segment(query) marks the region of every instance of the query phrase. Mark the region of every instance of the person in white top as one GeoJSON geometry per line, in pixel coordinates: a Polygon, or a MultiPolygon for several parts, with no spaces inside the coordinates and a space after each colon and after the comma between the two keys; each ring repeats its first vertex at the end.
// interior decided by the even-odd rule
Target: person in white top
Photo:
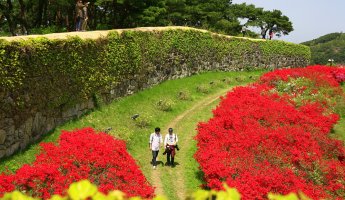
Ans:
{"type": "Polygon", "coordinates": [[[153,155],[152,161],[153,169],[156,169],[157,165],[157,161],[156,161],[159,151],[160,147],[162,147],[163,140],[162,139],[162,135],[160,133],[160,129],[158,126],[156,129],[155,127],[155,132],[150,135],[149,146],[149,147],[152,152],[152,157],[153,155]]]}
{"type": "Polygon", "coordinates": [[[177,145],[178,139],[177,135],[173,133],[173,129],[171,128],[168,129],[168,134],[166,134],[164,141],[165,151],[162,155],[167,154],[167,165],[169,165],[174,166],[175,148],[177,148],[177,145]]]}

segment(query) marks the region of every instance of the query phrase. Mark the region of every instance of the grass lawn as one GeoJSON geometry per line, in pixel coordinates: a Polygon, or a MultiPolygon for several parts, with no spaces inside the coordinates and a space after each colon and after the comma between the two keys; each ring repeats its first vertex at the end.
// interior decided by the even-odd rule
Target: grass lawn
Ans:
{"type": "MultiPolygon", "coordinates": [[[[61,130],[71,130],[84,127],[91,127],[101,131],[109,127],[113,127],[109,134],[127,141],[127,147],[129,151],[134,157],[148,179],[150,179],[150,175],[151,169],[148,164],[150,155],[148,144],[149,133],[153,132],[155,126],[162,127],[180,113],[187,109],[196,102],[223,89],[236,85],[248,83],[261,75],[264,71],[255,71],[253,72],[209,72],[182,79],[168,81],[130,96],[122,98],[108,105],[104,105],[99,109],[89,113],[78,119],[69,122],[63,125],[58,127],[50,133],[45,135],[40,142],[55,142],[61,133],[61,130]],[[157,103],[161,101],[166,102],[173,102],[171,111],[163,111],[157,108],[157,103]],[[182,92],[187,94],[188,100],[180,100],[177,95],[182,92]],[[137,121],[130,119],[135,113],[140,115],[137,121]],[[145,126],[140,127],[136,124],[140,119],[145,126]]],[[[0,172],[6,169],[14,171],[21,167],[23,164],[32,163],[40,150],[38,142],[28,147],[25,151],[19,152],[10,157],[0,161],[0,172]]],[[[166,130],[161,130],[164,134],[166,130]]]]}
{"type": "MultiPolygon", "coordinates": [[[[72,130],[77,128],[92,127],[97,130],[102,131],[112,126],[110,134],[127,142],[127,148],[130,153],[135,159],[146,177],[152,183],[154,174],[150,164],[151,154],[148,145],[149,136],[153,131],[156,126],[161,127],[163,136],[167,133],[167,126],[186,111],[201,102],[206,101],[176,123],[173,128],[176,130],[179,137],[181,150],[177,152],[176,161],[178,165],[174,168],[159,166],[157,171],[163,190],[163,194],[170,199],[180,199],[181,195],[195,191],[203,182],[202,177],[202,173],[198,168],[198,164],[193,157],[196,150],[196,142],[192,139],[196,134],[197,123],[201,121],[207,121],[212,115],[211,110],[218,104],[219,100],[209,101],[231,89],[234,86],[246,84],[253,81],[261,75],[264,71],[256,71],[252,72],[209,72],[182,79],[168,81],[130,96],[121,98],[108,105],[103,105],[101,108],[89,113],[78,119],[69,122],[57,128],[53,131],[45,135],[40,142],[55,142],[61,133],[61,130],[72,130]],[[140,114],[136,121],[130,118],[135,114],[140,114]]],[[[40,149],[38,143],[31,145],[27,150],[17,153],[10,157],[0,161],[0,172],[7,170],[14,172],[24,164],[33,162],[40,149]]],[[[333,136],[345,141],[345,119],[344,116],[335,127],[333,136]]],[[[165,158],[160,151],[159,160],[165,162],[165,158]]]]}
{"type": "Polygon", "coordinates": [[[343,140],[345,143],[345,118],[343,117],[335,126],[333,130],[335,135],[334,136],[338,139],[343,140]]]}
{"type": "MultiPolygon", "coordinates": [[[[334,136],[335,137],[338,139],[339,139],[344,141],[344,145],[345,145],[345,116],[343,115],[339,121],[335,126],[333,130],[334,136]]],[[[343,91],[345,91],[345,85],[342,86],[343,91]]],[[[342,113],[345,113],[345,111],[342,111],[342,113]]],[[[345,109],[345,108],[343,108],[341,109],[345,109]]]]}

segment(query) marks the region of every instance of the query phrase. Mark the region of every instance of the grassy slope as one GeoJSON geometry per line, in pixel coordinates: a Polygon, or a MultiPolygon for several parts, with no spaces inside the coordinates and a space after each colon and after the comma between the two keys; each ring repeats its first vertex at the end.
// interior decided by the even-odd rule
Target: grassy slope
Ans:
{"type": "MultiPolygon", "coordinates": [[[[203,174],[198,168],[199,165],[193,157],[197,149],[196,146],[196,141],[192,139],[189,146],[184,147],[187,151],[187,157],[183,158],[182,162],[185,162],[185,169],[184,174],[186,179],[184,185],[185,183],[186,193],[190,193],[196,190],[202,183],[203,185],[203,174]]],[[[197,134],[196,127],[197,129],[197,123],[200,122],[204,122],[208,120],[208,119],[212,117],[212,113],[211,110],[216,107],[216,106],[219,102],[219,100],[216,101],[200,110],[198,110],[189,118],[179,125],[179,129],[187,132],[193,135],[193,136],[197,134]]]]}
{"type": "MultiPolygon", "coordinates": [[[[69,122],[62,126],[56,128],[52,133],[48,134],[43,138],[42,142],[49,142],[56,141],[62,130],[71,130],[88,126],[99,130],[103,130],[109,127],[113,128],[110,134],[127,141],[127,146],[129,151],[135,158],[147,177],[150,177],[150,169],[148,163],[150,156],[150,152],[148,148],[148,138],[150,134],[156,126],[163,126],[196,102],[224,88],[230,87],[221,81],[225,78],[229,78],[231,85],[242,84],[251,80],[247,79],[250,75],[254,75],[258,76],[261,72],[211,72],[183,79],[167,81],[157,86],[138,93],[134,95],[122,98],[109,105],[104,106],[100,109],[90,113],[77,120],[69,122]],[[155,105],[162,97],[171,99],[175,102],[172,111],[166,112],[158,110],[155,105]],[[204,84],[209,85],[210,81],[220,80],[221,84],[217,87],[211,87],[210,91],[207,95],[196,91],[197,86],[204,84]],[[141,118],[147,118],[150,123],[148,127],[144,128],[138,128],[130,117],[137,112],[141,118]],[[192,100],[184,101],[177,99],[177,95],[182,89],[189,90],[192,100]],[[244,77],[245,81],[236,81],[235,77],[244,77]]],[[[25,152],[20,152],[9,158],[5,159],[0,162],[0,171],[4,171],[6,166],[10,171],[15,171],[24,164],[33,162],[37,153],[39,152],[39,144],[33,144],[25,152]]]]}
{"type": "MultiPolygon", "coordinates": [[[[127,140],[128,148],[130,152],[135,158],[147,178],[151,181],[151,174],[152,170],[149,161],[151,158],[151,154],[148,148],[148,137],[155,126],[159,126],[163,127],[184,111],[192,106],[197,102],[216,93],[224,91],[235,85],[243,84],[251,80],[247,78],[252,75],[258,76],[261,72],[231,72],[227,73],[217,72],[213,72],[178,80],[167,81],[160,85],[131,96],[125,97],[87,115],[78,120],[70,122],[58,128],[52,133],[47,135],[43,140],[45,142],[56,141],[62,130],[70,130],[87,126],[91,126],[99,130],[103,130],[108,127],[113,127],[111,134],[117,137],[127,140]],[[163,97],[172,99],[175,103],[172,111],[168,112],[158,111],[154,104],[163,97]],[[138,128],[130,118],[134,113],[139,113],[141,118],[144,115],[151,116],[151,122],[149,126],[145,128],[138,128]],[[209,85],[210,81],[220,80],[221,84],[217,86],[212,86],[208,94],[204,94],[196,91],[196,87],[202,84],[209,85]],[[183,101],[176,98],[178,92],[184,89],[190,91],[191,100],[183,101]],[[226,84],[222,82],[223,78],[229,78],[231,84],[226,84]],[[237,81],[235,77],[245,78],[245,81],[237,81]]],[[[177,183],[183,185],[187,193],[196,190],[202,182],[202,176],[197,163],[193,158],[196,148],[194,140],[190,140],[189,145],[185,146],[181,146],[181,150],[177,155],[176,162],[184,165],[183,174],[185,178],[183,183],[177,183]],[[185,156],[180,156],[182,151],[186,151],[185,156]]],[[[185,119],[174,127],[187,133],[180,137],[180,141],[188,140],[196,133],[195,129],[198,121],[207,121],[212,115],[211,110],[217,105],[218,101],[213,102],[213,103],[195,111],[192,116],[185,119]]],[[[14,171],[24,164],[32,162],[39,151],[38,144],[33,144],[27,151],[19,153],[7,159],[0,162],[0,171],[4,170],[6,165],[10,170],[14,171]]],[[[161,180],[163,185],[165,195],[170,199],[177,199],[177,191],[173,188],[178,166],[174,169],[164,167],[161,172],[161,180]]],[[[345,119],[343,118],[335,127],[335,131],[336,137],[345,140],[345,119]]],[[[166,158],[161,156],[160,161],[166,158]]],[[[166,130],[163,130],[164,135],[166,130]]]]}

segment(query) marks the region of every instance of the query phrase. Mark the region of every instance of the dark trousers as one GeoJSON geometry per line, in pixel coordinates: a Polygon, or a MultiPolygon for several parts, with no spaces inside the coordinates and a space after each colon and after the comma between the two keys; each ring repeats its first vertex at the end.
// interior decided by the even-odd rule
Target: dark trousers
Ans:
{"type": "Polygon", "coordinates": [[[81,30],[84,19],[83,18],[78,16],[76,22],[76,31],[80,31],[81,30]]]}
{"type": "Polygon", "coordinates": [[[168,151],[167,154],[167,164],[169,165],[173,165],[174,163],[174,157],[172,157],[171,153],[172,155],[172,151],[168,151]]]}
{"type": "Polygon", "coordinates": [[[153,156],[152,160],[152,164],[153,166],[157,166],[157,161],[156,161],[159,151],[152,151],[152,156],[153,156]]]}

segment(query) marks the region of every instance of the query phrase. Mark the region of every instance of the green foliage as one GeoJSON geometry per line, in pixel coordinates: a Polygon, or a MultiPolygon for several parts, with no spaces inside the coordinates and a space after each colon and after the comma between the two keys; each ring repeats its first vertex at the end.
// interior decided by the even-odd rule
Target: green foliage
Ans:
{"type": "MultiPolygon", "coordinates": [[[[205,0],[201,1],[189,0],[156,0],[144,1],[122,0],[89,0],[88,13],[98,13],[89,15],[88,26],[91,30],[127,28],[149,26],[166,26],[170,25],[181,26],[187,26],[201,28],[220,33],[235,35],[241,34],[240,18],[248,18],[251,26],[259,26],[264,24],[266,29],[276,25],[278,31],[291,31],[292,25],[288,18],[278,10],[270,11],[265,11],[252,5],[240,4],[242,5],[233,4],[231,0],[205,0]]],[[[17,1],[0,1],[0,34],[7,33],[7,35],[42,34],[71,31],[75,30],[76,17],[75,6],[75,1],[67,0],[56,0],[52,1],[38,0],[19,0],[17,1]]],[[[251,36],[256,37],[255,33],[248,31],[247,36],[251,36]]]]}
{"type": "Polygon", "coordinates": [[[196,90],[199,92],[206,94],[210,92],[210,86],[206,84],[201,84],[197,86],[196,90]]]}
{"type": "Polygon", "coordinates": [[[177,98],[180,100],[189,100],[191,99],[191,95],[189,90],[185,89],[181,90],[180,90],[177,95],[177,98]]]}
{"type": "Polygon", "coordinates": [[[268,195],[268,199],[271,200],[312,200],[309,198],[301,192],[297,194],[295,193],[290,193],[286,195],[282,195],[270,193],[268,195]]]}
{"type": "Polygon", "coordinates": [[[220,87],[224,84],[219,80],[215,80],[213,81],[212,81],[209,83],[211,87],[220,87]]]}
{"type": "Polygon", "coordinates": [[[10,193],[6,193],[1,199],[2,200],[38,200],[37,198],[33,198],[26,195],[18,191],[14,191],[10,193]]]}
{"type": "Polygon", "coordinates": [[[33,34],[37,35],[38,34],[47,34],[54,33],[65,32],[67,31],[65,27],[61,27],[53,25],[52,26],[36,28],[32,28],[30,33],[33,34]]]}
{"type": "Polygon", "coordinates": [[[299,48],[295,48],[295,44],[287,42],[279,41],[274,41],[273,44],[271,40],[266,42],[260,42],[258,45],[264,56],[264,59],[268,61],[269,60],[276,56],[281,57],[281,59],[288,59],[296,57],[297,55],[302,57],[309,63],[311,59],[311,52],[309,47],[302,45],[299,46],[299,48]]]}
{"type": "MultiPolygon", "coordinates": [[[[110,192],[106,195],[102,193],[98,190],[97,186],[91,183],[87,180],[81,180],[81,181],[73,183],[68,188],[66,196],[54,195],[49,199],[52,200],[86,200],[90,199],[95,200],[141,200],[141,198],[137,197],[130,197],[132,198],[126,197],[126,196],[123,192],[116,190],[110,192]]],[[[6,193],[2,199],[5,200],[37,200],[39,199],[33,198],[17,191],[15,191],[10,193],[6,193]]],[[[165,199],[161,197],[157,197],[153,199],[156,200],[165,200],[165,199]]]]}
{"type": "Polygon", "coordinates": [[[234,82],[236,81],[232,78],[228,77],[227,77],[222,80],[225,84],[227,84],[228,85],[233,83],[234,82]]]}
{"type": "Polygon", "coordinates": [[[141,128],[145,128],[150,126],[152,122],[152,116],[145,114],[141,114],[138,118],[134,119],[134,122],[137,127],[141,128]]]}
{"type": "Polygon", "coordinates": [[[345,33],[332,33],[320,37],[316,39],[302,43],[302,44],[310,47],[311,51],[311,63],[316,64],[332,64],[328,62],[329,59],[333,59],[335,63],[340,64],[345,64],[345,33]]]}
{"type": "Polygon", "coordinates": [[[345,97],[343,96],[337,96],[335,100],[336,101],[336,105],[335,106],[334,111],[342,117],[345,117],[345,97]]]}
{"type": "Polygon", "coordinates": [[[213,199],[222,200],[239,200],[241,199],[241,195],[240,194],[236,189],[232,188],[230,188],[226,185],[224,185],[224,191],[218,191],[210,190],[212,191],[203,190],[199,190],[195,192],[190,196],[193,196],[189,199],[194,200],[215,200],[213,199]]]}
{"type": "MultiPolygon", "coordinates": [[[[148,135],[158,125],[162,127],[186,109],[192,106],[201,99],[206,98],[204,94],[197,92],[195,88],[202,83],[209,84],[210,81],[218,80],[222,80],[226,78],[232,79],[239,74],[243,74],[247,76],[264,73],[261,71],[256,71],[254,72],[210,72],[181,79],[167,81],[163,83],[144,90],[132,95],[120,98],[112,102],[84,115],[80,119],[70,121],[61,126],[59,126],[51,133],[44,134],[42,139],[34,144],[30,145],[27,149],[17,153],[14,155],[0,161],[0,173],[5,172],[8,167],[9,171],[14,172],[24,164],[32,163],[40,150],[39,142],[56,142],[62,130],[73,130],[82,127],[92,127],[99,131],[103,131],[109,127],[114,128],[108,133],[127,142],[130,153],[136,158],[147,177],[151,177],[146,174],[151,172],[152,168],[146,168],[147,164],[146,160],[151,158],[144,159],[142,149],[147,148],[147,144],[142,142],[147,140],[148,135]],[[157,97],[163,97],[174,100],[175,104],[172,111],[168,112],[159,111],[154,103],[158,101],[157,97]],[[143,128],[138,127],[130,117],[137,113],[140,115],[138,119],[142,116],[148,116],[150,121],[150,126],[143,128]],[[176,98],[177,93],[185,89],[189,91],[191,99],[187,101],[181,101],[176,98]]],[[[222,88],[214,88],[208,95],[214,94],[222,88]]],[[[231,83],[236,85],[236,82],[231,83]]]]}
{"type": "MultiPolygon", "coordinates": [[[[188,30],[171,29],[171,30],[146,32],[126,30],[121,34],[111,31],[108,37],[95,40],[83,40],[77,37],[72,37],[65,40],[49,40],[45,38],[38,38],[13,42],[0,41],[0,95],[10,93],[13,103],[0,106],[8,110],[17,111],[22,113],[33,106],[38,106],[36,110],[57,109],[65,110],[76,104],[93,98],[97,106],[104,99],[103,94],[123,80],[155,72],[157,66],[163,66],[162,69],[167,71],[177,66],[184,64],[189,68],[194,68],[200,61],[212,63],[222,63],[225,57],[230,55],[233,60],[241,60],[244,54],[253,54],[258,50],[262,53],[263,59],[267,62],[276,57],[309,60],[309,49],[305,46],[277,41],[255,41],[238,38],[228,38],[217,35],[213,36],[210,32],[203,32],[195,30],[188,30]]],[[[139,80],[145,80],[144,76],[139,80]]]]}
{"type": "Polygon", "coordinates": [[[334,90],[333,88],[318,86],[316,86],[316,83],[309,79],[301,77],[297,78],[289,78],[288,82],[282,81],[276,82],[276,89],[281,95],[285,93],[294,94],[293,100],[298,107],[304,105],[309,102],[317,102],[321,105],[335,105],[330,108],[327,106],[325,108],[325,113],[337,113],[341,116],[344,116],[345,106],[345,96],[340,94],[338,90],[334,90]]]}
{"type": "Polygon", "coordinates": [[[240,4],[235,4],[231,7],[231,11],[238,17],[246,20],[245,25],[247,26],[251,26],[260,28],[261,30],[260,34],[264,33],[265,36],[271,29],[275,34],[279,36],[284,35],[288,35],[293,29],[292,23],[287,16],[284,16],[280,10],[266,11],[261,8],[257,8],[252,4],[248,5],[245,3],[240,4]]]}
{"type": "Polygon", "coordinates": [[[74,200],[85,199],[92,197],[97,195],[98,191],[97,186],[92,184],[87,180],[84,180],[74,183],[71,184],[68,190],[68,194],[70,198],[74,200]]]}
{"type": "MultiPolygon", "coordinates": [[[[67,195],[63,197],[59,195],[55,195],[50,198],[50,200],[84,200],[88,199],[97,200],[143,200],[139,197],[134,197],[128,198],[125,194],[120,191],[115,190],[106,195],[98,191],[97,186],[91,183],[87,180],[83,180],[71,184],[68,190],[67,195]]],[[[226,185],[224,185],[224,191],[218,191],[210,190],[212,191],[203,190],[199,190],[190,195],[189,200],[240,200],[241,196],[239,192],[234,188],[230,188],[226,185]]],[[[268,199],[273,200],[311,200],[302,193],[297,194],[293,193],[286,195],[279,195],[270,193],[268,196],[268,199]]],[[[34,200],[36,199],[16,191],[10,193],[6,193],[4,197],[0,199],[7,200],[34,200]]],[[[157,196],[152,200],[167,200],[163,197],[157,196]]]]}
{"type": "Polygon", "coordinates": [[[247,81],[246,80],[246,76],[245,76],[240,75],[236,77],[235,80],[240,83],[247,81]]]}
{"type": "Polygon", "coordinates": [[[174,103],[175,105],[174,101],[168,98],[161,98],[163,99],[159,99],[156,103],[157,110],[158,108],[159,110],[167,112],[172,110],[173,108],[174,103]]]}

